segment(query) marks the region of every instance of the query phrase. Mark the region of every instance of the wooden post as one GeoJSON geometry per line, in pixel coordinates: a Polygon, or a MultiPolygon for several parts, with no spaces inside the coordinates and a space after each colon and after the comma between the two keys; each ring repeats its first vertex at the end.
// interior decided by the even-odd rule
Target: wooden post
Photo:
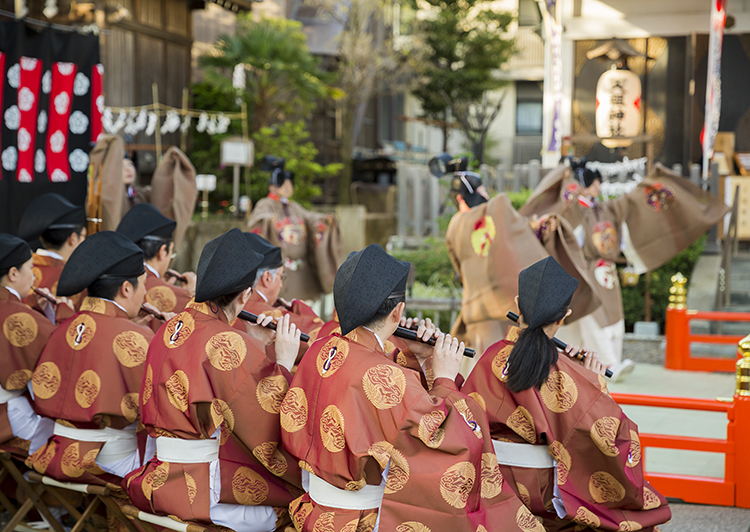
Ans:
{"type": "MultiPolygon", "coordinates": [[[[188,97],[189,93],[187,87],[184,87],[182,95],[182,114],[183,122],[186,117],[188,113],[188,97]]],[[[187,130],[183,131],[180,127],[180,148],[184,153],[187,149],[187,130]]]]}
{"type": "MultiPolygon", "coordinates": [[[[249,199],[249,203],[248,210],[245,217],[249,217],[253,207],[253,202],[251,186],[250,167],[246,165],[243,170],[243,174],[246,194],[249,199]]],[[[243,100],[241,104],[242,135],[244,139],[249,140],[249,126],[247,106],[246,102],[243,100]]]]}
{"type": "MultiPolygon", "coordinates": [[[[162,155],[161,137],[160,124],[158,120],[155,131],[155,135],[156,155],[157,163],[161,161],[162,155]]],[[[157,83],[152,83],[152,91],[154,108],[154,112],[160,117],[160,109],[158,91],[158,87],[157,83]]]]}

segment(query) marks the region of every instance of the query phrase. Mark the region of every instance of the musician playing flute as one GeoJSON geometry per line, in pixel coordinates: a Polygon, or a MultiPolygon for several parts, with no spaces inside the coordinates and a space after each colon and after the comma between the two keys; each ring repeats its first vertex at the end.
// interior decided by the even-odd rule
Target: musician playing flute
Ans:
{"type": "Polygon", "coordinates": [[[104,231],[90,236],[71,255],[60,277],[58,294],[67,296],[87,290],[89,295],[83,302],[79,312],[59,326],[50,337],[32,377],[34,404],[37,413],[55,421],[53,436],[29,458],[27,463],[39,472],[61,481],[105,485],[117,488],[124,475],[140,465],[136,434],[138,414],[138,397],[148,345],[153,335],[150,329],[133,322],[141,307],[145,291],[145,276],[142,251],[120,233],[104,231]]]}
{"type": "MultiPolygon", "coordinates": [[[[502,479],[493,452],[484,412],[479,404],[458,390],[455,382],[464,346],[450,336],[439,334],[434,347],[421,342],[408,342],[408,349],[424,357],[431,356],[435,380],[430,392],[425,391],[417,372],[399,366],[384,350],[385,340],[395,332],[403,313],[409,264],[395,259],[375,244],[350,255],[337,272],[334,284],[334,299],[342,331],[315,341],[301,362],[280,409],[283,445],[300,462],[305,486],[309,492],[293,502],[289,508],[297,531],[342,530],[420,532],[427,530],[465,532],[500,530],[542,530],[538,523],[502,479]]],[[[433,336],[436,330],[421,323],[417,335],[425,341],[433,336]]]]}
{"type": "Polygon", "coordinates": [[[642,454],[637,427],[610,397],[603,375],[605,368],[595,352],[586,352],[583,362],[572,357],[581,351],[578,347],[568,346],[565,353],[559,353],[551,340],[570,313],[569,305],[578,284],[551,256],[521,271],[518,280],[519,292],[516,299],[522,327],[510,326],[505,339],[488,348],[461,389],[485,407],[495,451],[502,475],[530,511],[541,520],[545,530],[604,530],[608,531],[649,530],[671,518],[666,499],[644,479],[642,454]]]}
{"type": "MultiPolygon", "coordinates": [[[[310,335],[310,342],[300,342],[300,349],[298,355],[298,362],[317,337],[323,322],[307,304],[295,298],[289,303],[279,298],[286,276],[281,248],[274,246],[262,237],[253,233],[244,233],[252,249],[264,257],[262,262],[258,269],[250,298],[243,309],[257,315],[271,316],[277,319],[288,314],[291,320],[301,331],[310,335]]],[[[242,330],[247,326],[247,322],[237,321],[234,325],[242,330]]]]}
{"type": "MultiPolygon", "coordinates": [[[[296,461],[281,448],[279,410],[291,380],[290,372],[298,351],[300,332],[287,316],[279,320],[275,333],[259,326],[275,344],[276,361],[270,360],[247,334],[230,326],[248,300],[263,256],[254,252],[240,230],[233,229],[205,245],[200,257],[195,302],[164,325],[150,346],[140,396],[141,421],[149,433],[145,465],[132,473],[123,483],[133,503],[144,511],[228,527],[238,532],[270,532],[289,523],[287,506],[301,491],[300,471],[296,461]]],[[[260,315],[261,325],[270,324],[272,317],[260,315]]]]}
{"type": "MultiPolygon", "coordinates": [[[[74,251],[87,237],[86,215],[83,207],[75,205],[59,194],[53,193],[46,193],[34,199],[26,208],[19,223],[18,236],[30,244],[40,242],[41,246],[33,253],[34,288],[47,288],[53,295],[57,295],[58,282],[66,262],[74,251]]],[[[28,305],[38,310],[42,310],[34,293],[21,294],[28,305]]],[[[70,294],[77,310],[79,308],[86,294],[70,294]]]]}
{"type": "MultiPolygon", "coordinates": [[[[186,272],[180,275],[186,280],[184,287],[176,285],[177,280],[173,277],[170,282],[166,280],[167,271],[175,249],[173,238],[176,222],[160,213],[153,205],[143,203],[135,206],[123,217],[116,230],[131,240],[143,251],[147,275],[145,301],[156,308],[164,316],[169,319],[178,313],[182,312],[195,294],[196,275],[192,272],[186,272]]],[[[151,325],[155,333],[164,322],[159,320],[152,320],[151,325]]]]}

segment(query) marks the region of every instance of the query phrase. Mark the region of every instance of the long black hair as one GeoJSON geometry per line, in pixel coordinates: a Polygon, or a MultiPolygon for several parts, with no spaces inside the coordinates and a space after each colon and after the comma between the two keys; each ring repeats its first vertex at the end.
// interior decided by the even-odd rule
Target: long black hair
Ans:
{"type": "Polygon", "coordinates": [[[538,389],[546,382],[552,366],[558,362],[558,350],[544,331],[544,326],[564,318],[567,308],[556,319],[546,324],[531,328],[527,327],[522,330],[508,358],[508,374],[506,385],[512,392],[516,393],[534,387],[538,389]]]}

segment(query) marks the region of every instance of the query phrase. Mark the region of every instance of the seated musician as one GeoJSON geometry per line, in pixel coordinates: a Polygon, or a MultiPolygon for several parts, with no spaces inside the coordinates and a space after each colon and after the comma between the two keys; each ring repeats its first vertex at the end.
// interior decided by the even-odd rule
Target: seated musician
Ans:
{"type": "Polygon", "coordinates": [[[24,459],[26,454],[35,452],[52,435],[53,421],[37,415],[31,405],[27,385],[45,346],[55,327],[44,315],[31,309],[22,302],[22,294],[28,294],[34,279],[32,268],[32,252],[26,242],[17,237],[7,234],[0,234],[0,320],[4,334],[0,338],[0,448],[13,452],[24,459]]]}
{"type": "MultiPolygon", "coordinates": [[[[145,301],[153,306],[168,319],[177,313],[182,312],[195,293],[196,274],[192,272],[186,272],[180,275],[186,280],[185,287],[177,286],[166,280],[171,259],[174,251],[173,233],[176,227],[176,222],[161,214],[153,205],[142,203],[135,206],[123,217],[116,230],[132,241],[143,251],[147,273],[145,301]]],[[[151,323],[155,333],[163,322],[154,319],[151,323]]],[[[169,281],[176,282],[173,276],[169,281]]]]}
{"type": "MultiPolygon", "coordinates": [[[[131,474],[123,483],[133,503],[144,511],[174,516],[180,519],[224,526],[239,532],[270,532],[289,523],[286,508],[300,490],[300,471],[296,461],[281,448],[279,409],[291,379],[290,372],[297,354],[300,334],[287,316],[278,321],[275,337],[276,362],[271,361],[249,336],[231,326],[248,300],[263,256],[254,252],[240,230],[234,229],[206,244],[200,257],[195,302],[166,323],[149,347],[146,371],[141,390],[141,420],[150,435],[145,465],[131,474]]],[[[270,323],[273,318],[260,315],[263,325],[270,323]]]]}
{"type": "Polygon", "coordinates": [[[116,232],[104,231],[90,236],[71,255],[61,275],[57,291],[61,296],[69,296],[87,290],[89,295],[83,302],[80,311],[62,324],[52,333],[32,377],[35,410],[40,414],[55,421],[54,434],[27,462],[39,472],[61,481],[113,486],[118,486],[123,476],[140,465],[141,461],[137,446],[136,428],[139,415],[138,398],[148,345],[153,335],[151,330],[130,320],[139,314],[145,291],[145,274],[142,251],[124,236],[116,232]]]}
{"type": "Polygon", "coordinates": [[[298,360],[303,355],[309,345],[316,339],[323,322],[308,305],[297,299],[287,302],[279,297],[286,277],[281,248],[272,245],[259,235],[252,233],[244,233],[250,245],[254,251],[264,256],[263,262],[259,266],[251,295],[244,308],[248,312],[258,315],[262,314],[276,318],[289,315],[291,320],[301,331],[310,335],[310,342],[301,342],[298,360]]]}
{"type": "MultiPolygon", "coordinates": [[[[59,194],[53,193],[45,193],[34,199],[26,208],[19,223],[18,236],[29,243],[40,242],[42,246],[33,253],[33,266],[35,275],[34,286],[38,288],[47,288],[53,295],[57,295],[58,282],[65,264],[73,252],[87,236],[86,217],[83,207],[75,205],[59,194]]],[[[30,294],[21,294],[29,306],[41,310],[35,297],[30,294]]],[[[77,310],[86,294],[71,294],[77,310]]]]}
{"type": "Polygon", "coordinates": [[[607,530],[649,530],[669,520],[671,515],[666,499],[644,480],[643,465],[638,429],[609,395],[603,375],[605,370],[595,352],[580,351],[578,347],[568,346],[564,354],[559,354],[551,339],[570,313],[569,304],[578,284],[551,256],[521,271],[519,276],[517,301],[522,327],[511,327],[503,340],[489,347],[461,389],[485,405],[497,457],[503,476],[532,513],[539,518],[546,529],[607,530]],[[572,358],[576,356],[586,355],[583,362],[572,358]]]}
{"type": "MultiPolygon", "coordinates": [[[[395,259],[376,244],[350,255],[337,272],[333,291],[341,330],[312,344],[299,366],[280,411],[284,447],[299,461],[310,492],[292,502],[290,510],[298,532],[326,530],[439,531],[538,530],[536,521],[502,479],[494,456],[484,413],[480,405],[457,389],[456,379],[464,347],[449,336],[438,334],[434,348],[422,342],[410,341],[407,348],[423,356],[432,356],[435,381],[430,393],[424,389],[418,373],[401,368],[384,350],[385,341],[395,332],[402,316],[409,264],[395,259]]],[[[436,330],[421,323],[417,332],[419,339],[430,339],[436,330]]]]}

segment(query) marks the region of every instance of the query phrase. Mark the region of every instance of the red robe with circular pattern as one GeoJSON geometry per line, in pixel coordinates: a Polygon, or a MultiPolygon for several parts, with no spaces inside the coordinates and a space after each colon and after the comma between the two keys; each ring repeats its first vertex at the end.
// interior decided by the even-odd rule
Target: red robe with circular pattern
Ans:
{"type": "Polygon", "coordinates": [[[637,425],[631,421],[609,395],[604,379],[561,353],[547,381],[540,389],[532,388],[514,394],[504,384],[506,363],[520,330],[514,326],[509,328],[505,339],[491,346],[481,358],[461,389],[486,408],[492,438],[500,441],[547,446],[549,454],[557,461],[557,468],[537,469],[500,465],[503,476],[533,514],[542,518],[545,528],[550,531],[595,529],[613,531],[651,530],[654,526],[669,521],[671,514],[666,499],[644,479],[642,456],[637,425]],[[559,489],[566,513],[564,519],[559,519],[552,503],[555,480],[559,489]]]}
{"type": "MultiPolygon", "coordinates": [[[[282,522],[290,502],[301,493],[300,471],[295,461],[280,446],[279,409],[292,377],[284,367],[269,360],[253,339],[231,326],[222,311],[212,312],[208,304],[191,302],[186,309],[164,325],[149,347],[146,369],[141,389],[141,420],[151,437],[176,437],[192,441],[209,438],[220,429],[219,463],[221,479],[220,503],[273,506],[282,522]]],[[[154,456],[140,468],[129,474],[123,482],[133,503],[144,511],[211,525],[209,462],[191,464],[163,462],[154,456]]]]}
{"type": "Polygon", "coordinates": [[[289,508],[295,525],[299,532],[350,531],[371,532],[378,518],[380,531],[415,532],[542,531],[541,525],[527,510],[502,478],[494,455],[484,412],[474,400],[460,392],[452,380],[436,379],[429,393],[425,390],[418,375],[393,361],[393,355],[384,352],[373,333],[362,326],[344,336],[336,334],[320,339],[311,346],[297,371],[281,407],[281,427],[284,447],[300,461],[300,466],[341,490],[357,491],[366,485],[381,485],[383,471],[388,467],[385,493],[380,510],[348,510],[318,505],[306,494],[294,501],[289,508]]]}
{"type": "MultiPolygon", "coordinates": [[[[154,335],[149,328],[133,323],[124,311],[112,302],[100,298],[86,297],[79,312],[58,326],[50,338],[32,377],[35,410],[38,414],[54,419],[57,423],[82,429],[125,428],[137,421],[139,416],[139,393],[149,343],[154,335]]],[[[120,477],[102,471],[94,461],[105,443],[78,441],[54,434],[46,444],[29,457],[27,463],[37,471],[61,481],[105,485],[119,489],[120,477]]]]}

